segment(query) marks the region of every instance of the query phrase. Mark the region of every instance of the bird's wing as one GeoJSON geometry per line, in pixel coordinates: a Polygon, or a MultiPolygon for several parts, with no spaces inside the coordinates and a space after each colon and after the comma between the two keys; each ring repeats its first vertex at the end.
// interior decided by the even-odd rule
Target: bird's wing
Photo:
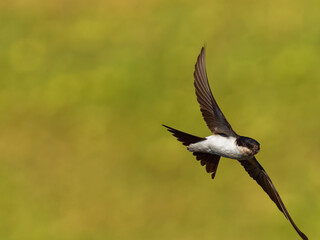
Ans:
{"type": "Polygon", "coordinates": [[[206,171],[211,174],[212,179],[214,179],[216,173],[220,158],[220,156],[206,153],[197,152],[193,152],[193,155],[195,155],[197,160],[199,160],[202,166],[206,165],[206,171]]]}
{"type": "Polygon", "coordinates": [[[294,228],[301,237],[302,239],[306,240],[308,239],[305,234],[301,232],[292,219],[289,214],[276,189],[271,180],[263,168],[256,159],[255,157],[249,160],[243,160],[239,161],[241,164],[252,178],[258,183],[269,196],[271,199],[277,206],[281,212],[283,212],[286,217],[290,222],[294,228]]]}
{"type": "MultiPolygon", "coordinates": [[[[197,160],[199,160],[202,166],[206,165],[206,172],[211,173],[212,179],[214,178],[216,173],[219,162],[220,156],[206,153],[194,152],[193,155],[195,155],[197,160]]],[[[178,130],[165,125],[162,125],[168,129],[168,131],[172,133],[174,137],[176,137],[178,141],[182,142],[183,145],[188,146],[191,144],[206,140],[205,138],[198,137],[178,130]]]]}
{"type": "Polygon", "coordinates": [[[232,129],[230,125],[221,111],[212,94],[208,81],[206,72],[205,61],[205,49],[206,48],[202,47],[200,55],[199,55],[195,66],[194,77],[195,79],[194,84],[196,92],[197,99],[200,105],[200,107],[203,117],[212,133],[217,134],[223,134],[229,136],[238,136],[232,129]]]}

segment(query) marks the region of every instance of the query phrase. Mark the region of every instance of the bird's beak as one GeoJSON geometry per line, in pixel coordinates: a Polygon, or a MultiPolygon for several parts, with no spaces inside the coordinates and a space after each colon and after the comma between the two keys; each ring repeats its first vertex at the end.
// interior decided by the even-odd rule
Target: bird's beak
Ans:
{"type": "Polygon", "coordinates": [[[254,146],[253,150],[257,153],[259,152],[260,148],[260,147],[261,146],[258,145],[254,146]]]}

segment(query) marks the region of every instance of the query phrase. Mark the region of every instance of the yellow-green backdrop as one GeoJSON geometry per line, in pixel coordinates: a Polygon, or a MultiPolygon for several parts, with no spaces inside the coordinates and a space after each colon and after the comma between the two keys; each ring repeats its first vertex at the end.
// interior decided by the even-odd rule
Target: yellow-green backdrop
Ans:
{"type": "Polygon", "coordinates": [[[312,239],[320,239],[320,123],[319,119],[320,87],[320,1],[262,1],[227,1],[115,0],[67,1],[13,0],[0,2],[0,238],[7,240],[87,240],[157,239],[188,240],[211,239],[267,240],[300,239],[289,223],[268,197],[235,160],[222,159],[214,182],[190,153],[162,127],[162,123],[199,136],[206,136],[210,133],[201,117],[193,86],[193,68],[201,47],[207,44],[207,70],[214,96],[235,130],[240,134],[253,137],[261,143],[261,151],[257,157],[273,180],[297,225],[312,239]]]}

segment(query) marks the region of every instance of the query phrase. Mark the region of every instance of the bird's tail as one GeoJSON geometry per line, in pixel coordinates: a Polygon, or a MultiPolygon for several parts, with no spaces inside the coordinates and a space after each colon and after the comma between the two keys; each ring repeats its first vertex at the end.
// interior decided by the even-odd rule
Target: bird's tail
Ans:
{"type": "Polygon", "coordinates": [[[180,131],[165,125],[162,125],[167,128],[167,130],[173,134],[177,139],[179,141],[183,143],[183,145],[187,146],[191,144],[206,140],[207,139],[199,137],[180,131]]]}

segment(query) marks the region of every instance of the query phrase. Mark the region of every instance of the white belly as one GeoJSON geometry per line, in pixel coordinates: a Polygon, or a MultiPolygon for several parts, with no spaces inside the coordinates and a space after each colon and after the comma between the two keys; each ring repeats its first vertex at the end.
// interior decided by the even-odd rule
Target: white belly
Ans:
{"type": "Polygon", "coordinates": [[[247,157],[249,157],[248,156],[240,147],[236,145],[236,138],[232,137],[225,137],[218,135],[211,135],[213,136],[206,137],[206,140],[193,144],[188,145],[188,150],[192,152],[200,152],[214,154],[225,157],[235,159],[243,159],[247,157]]]}

